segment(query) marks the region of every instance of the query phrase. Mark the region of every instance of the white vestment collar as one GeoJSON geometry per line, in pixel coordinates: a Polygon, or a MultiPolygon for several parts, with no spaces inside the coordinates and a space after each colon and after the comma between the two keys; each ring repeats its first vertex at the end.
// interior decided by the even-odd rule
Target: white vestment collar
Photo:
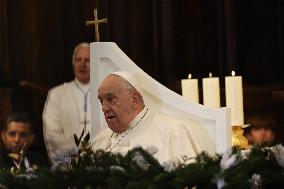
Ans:
{"type": "Polygon", "coordinates": [[[146,115],[148,111],[148,109],[145,105],[144,108],[143,107],[142,112],[141,110],[137,116],[136,114],[136,116],[130,123],[128,127],[124,132],[120,133],[116,133],[115,137],[121,136],[124,135],[134,128],[134,127],[139,126],[139,124],[143,119],[146,115]]]}
{"type": "Polygon", "coordinates": [[[145,105],[142,111],[140,111],[140,112],[130,123],[128,129],[129,129],[138,125],[142,120],[145,116],[148,110],[148,109],[145,105]]]}
{"type": "Polygon", "coordinates": [[[87,84],[80,82],[76,77],[75,79],[75,83],[79,89],[84,91],[84,93],[88,92],[90,88],[90,82],[87,83],[87,84]]]}
{"type": "Polygon", "coordinates": [[[113,131],[109,139],[105,148],[103,149],[110,151],[111,151],[115,148],[119,146],[120,147],[125,146],[123,147],[128,147],[130,144],[130,138],[131,138],[129,134],[132,130],[133,129],[137,126],[139,126],[139,124],[143,119],[146,115],[148,111],[148,108],[144,106],[143,110],[133,119],[129,125],[128,129],[121,133],[116,133],[116,135],[115,136],[113,131]]]}

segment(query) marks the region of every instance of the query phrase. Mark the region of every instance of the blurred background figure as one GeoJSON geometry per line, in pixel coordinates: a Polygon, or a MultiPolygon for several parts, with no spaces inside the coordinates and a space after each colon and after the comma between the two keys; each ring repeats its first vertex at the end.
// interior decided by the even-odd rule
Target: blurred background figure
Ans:
{"type": "Polygon", "coordinates": [[[89,93],[90,89],[90,48],[89,43],[84,42],[77,45],[74,49],[72,60],[72,64],[75,78],[71,82],[66,82],[51,89],[48,94],[43,111],[43,130],[47,152],[52,163],[54,163],[57,152],[64,151],[68,149],[76,149],[76,145],[74,141],[74,133],[79,137],[83,129],[85,133],[93,131],[92,130],[90,122],[91,118],[91,112],[90,97],[89,93]]]}
{"type": "Polygon", "coordinates": [[[256,115],[249,117],[246,122],[249,123],[244,126],[244,131],[243,135],[247,138],[248,142],[251,146],[257,145],[262,146],[271,146],[276,144],[278,140],[277,139],[277,124],[275,120],[272,116],[268,115],[256,115]]]}
{"type": "Polygon", "coordinates": [[[1,137],[0,160],[0,168],[9,169],[16,166],[17,169],[22,168],[31,168],[35,169],[41,167],[49,167],[48,163],[47,158],[42,155],[38,153],[32,152],[29,148],[32,143],[34,138],[32,120],[31,122],[30,118],[27,113],[21,112],[15,112],[10,115],[7,119],[6,124],[1,127],[1,137]]]}

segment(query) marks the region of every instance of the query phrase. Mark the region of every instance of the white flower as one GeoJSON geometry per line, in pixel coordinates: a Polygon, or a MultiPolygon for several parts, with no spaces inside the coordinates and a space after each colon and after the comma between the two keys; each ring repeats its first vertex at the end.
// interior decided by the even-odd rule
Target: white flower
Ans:
{"type": "Polygon", "coordinates": [[[110,166],[111,171],[118,171],[125,172],[125,169],[123,167],[119,166],[112,165],[111,168],[110,166]]]}
{"type": "Polygon", "coordinates": [[[86,151],[84,151],[80,153],[80,157],[85,157],[83,156],[87,155],[86,151]]]}
{"type": "Polygon", "coordinates": [[[162,167],[163,167],[165,172],[171,172],[175,170],[177,168],[178,164],[177,162],[171,161],[167,161],[162,163],[162,167]]]}
{"type": "Polygon", "coordinates": [[[219,176],[215,176],[212,181],[214,183],[216,183],[217,187],[217,189],[222,189],[226,184],[223,177],[222,178],[219,176]]]}
{"type": "Polygon", "coordinates": [[[251,151],[252,150],[241,150],[240,153],[242,160],[243,160],[247,159],[251,151]]]}
{"type": "Polygon", "coordinates": [[[144,170],[147,170],[150,166],[150,165],[139,152],[135,152],[134,156],[132,160],[136,162],[138,166],[144,170]]]}
{"type": "Polygon", "coordinates": [[[258,174],[254,173],[249,181],[249,183],[250,181],[252,185],[252,189],[257,189],[261,188],[261,182],[262,184],[261,176],[258,174]]]}
{"type": "Polygon", "coordinates": [[[225,154],[223,154],[222,158],[220,163],[221,169],[225,170],[231,167],[236,165],[239,162],[237,154],[232,154],[232,152],[230,148],[225,154]]]}
{"type": "Polygon", "coordinates": [[[155,146],[150,146],[146,148],[146,151],[153,156],[155,154],[158,152],[158,148],[155,146]]]}
{"type": "Polygon", "coordinates": [[[222,189],[225,185],[225,182],[223,178],[221,179],[217,179],[216,184],[217,182],[217,187],[218,189],[222,189]]]}
{"type": "Polygon", "coordinates": [[[35,171],[34,170],[32,167],[30,167],[25,170],[27,173],[31,173],[35,171]]]}
{"type": "Polygon", "coordinates": [[[36,175],[32,173],[23,173],[25,174],[20,174],[16,175],[16,177],[23,178],[29,179],[28,180],[37,178],[37,175],[36,175]]]}
{"type": "Polygon", "coordinates": [[[284,167],[284,148],[283,146],[279,144],[279,145],[274,146],[272,151],[274,152],[275,157],[277,161],[280,166],[284,167]]]}
{"type": "Polygon", "coordinates": [[[53,167],[52,167],[53,169],[59,167],[64,169],[65,168],[69,167],[71,163],[72,157],[73,156],[77,154],[78,152],[78,150],[74,148],[70,148],[68,149],[63,150],[59,151],[56,151],[53,157],[54,157],[53,160],[54,160],[53,163],[53,167]]]}

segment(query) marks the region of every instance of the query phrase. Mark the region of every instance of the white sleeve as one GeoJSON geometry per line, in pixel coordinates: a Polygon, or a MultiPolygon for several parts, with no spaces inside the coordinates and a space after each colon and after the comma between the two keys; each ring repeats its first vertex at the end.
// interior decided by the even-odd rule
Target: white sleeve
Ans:
{"type": "Polygon", "coordinates": [[[180,161],[184,161],[182,160],[183,158],[182,157],[186,156],[186,157],[191,159],[196,157],[196,156],[199,152],[199,147],[198,147],[184,127],[181,125],[176,125],[174,129],[174,130],[171,131],[169,139],[170,158],[168,158],[173,160],[177,158],[180,161]]]}
{"type": "Polygon", "coordinates": [[[54,153],[58,151],[66,148],[66,145],[67,147],[65,136],[64,138],[63,128],[61,124],[60,117],[62,117],[60,113],[60,102],[61,98],[59,94],[55,87],[55,91],[53,88],[48,94],[47,99],[45,103],[43,114],[43,131],[46,147],[48,154],[49,158],[53,164],[54,160],[54,153]]]}

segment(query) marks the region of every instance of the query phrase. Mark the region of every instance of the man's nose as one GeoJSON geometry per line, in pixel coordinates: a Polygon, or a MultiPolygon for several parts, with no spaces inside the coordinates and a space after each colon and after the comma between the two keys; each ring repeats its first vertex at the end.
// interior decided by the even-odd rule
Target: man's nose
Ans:
{"type": "Polygon", "coordinates": [[[79,65],[80,63],[80,66],[86,67],[89,62],[87,59],[84,59],[80,60],[79,65]]]}
{"type": "Polygon", "coordinates": [[[21,139],[20,135],[16,135],[14,138],[14,141],[18,143],[21,139]]]}
{"type": "Polygon", "coordinates": [[[86,62],[83,60],[79,60],[81,61],[77,64],[81,67],[85,67],[87,65],[83,62],[86,62]]]}
{"type": "Polygon", "coordinates": [[[102,111],[105,112],[110,109],[109,108],[109,107],[107,103],[103,102],[102,105],[102,111]]]}

